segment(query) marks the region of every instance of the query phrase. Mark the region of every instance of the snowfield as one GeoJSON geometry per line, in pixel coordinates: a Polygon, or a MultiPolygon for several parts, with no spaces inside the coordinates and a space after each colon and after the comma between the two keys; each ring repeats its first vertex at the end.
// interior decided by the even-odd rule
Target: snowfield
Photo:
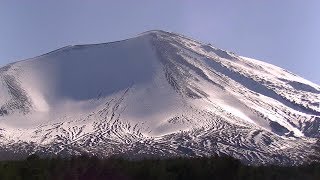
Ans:
{"type": "Polygon", "coordinates": [[[132,158],[184,156],[209,156],[215,154],[227,154],[250,164],[299,164],[312,161],[320,155],[315,149],[315,144],[320,135],[320,86],[276,66],[219,49],[178,34],[161,31],[148,31],[133,38],[115,42],[100,44],[68,46],[34,58],[9,64],[0,69],[0,159],[13,159],[36,153],[46,156],[59,155],[65,156],[87,153],[100,156],[120,155],[132,158]]]}

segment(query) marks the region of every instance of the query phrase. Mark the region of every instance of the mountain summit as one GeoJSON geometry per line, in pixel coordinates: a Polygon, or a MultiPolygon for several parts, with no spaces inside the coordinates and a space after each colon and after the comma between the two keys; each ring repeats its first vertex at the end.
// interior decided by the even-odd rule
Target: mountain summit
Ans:
{"type": "Polygon", "coordinates": [[[229,155],[251,164],[299,164],[320,156],[315,149],[317,138],[320,138],[320,111],[318,106],[320,97],[320,86],[283,69],[257,60],[239,56],[231,52],[219,49],[178,34],[161,31],[148,31],[133,38],[120,41],[100,44],[68,46],[34,58],[9,64],[0,69],[0,159],[11,159],[35,153],[45,156],[58,155],[66,156],[86,153],[101,156],[119,155],[133,158],[148,157],[192,156],[229,155]]]}

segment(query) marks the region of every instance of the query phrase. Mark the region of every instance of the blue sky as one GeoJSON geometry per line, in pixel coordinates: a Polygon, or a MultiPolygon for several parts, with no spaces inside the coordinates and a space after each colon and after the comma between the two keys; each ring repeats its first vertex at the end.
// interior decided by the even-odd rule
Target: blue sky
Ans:
{"type": "Polygon", "coordinates": [[[157,1],[147,0],[127,1],[121,0],[113,1],[57,0],[53,1],[35,0],[22,1],[14,0],[1,0],[0,5],[0,67],[10,62],[33,57],[67,45],[107,42],[128,38],[142,32],[153,29],[160,29],[180,33],[213,45],[220,48],[229,50],[241,55],[256,58],[280,66],[316,83],[320,84],[320,60],[318,56],[320,49],[320,1],[316,0],[303,1],[299,0],[218,0],[198,1],[184,0],[165,0],[157,1]]]}

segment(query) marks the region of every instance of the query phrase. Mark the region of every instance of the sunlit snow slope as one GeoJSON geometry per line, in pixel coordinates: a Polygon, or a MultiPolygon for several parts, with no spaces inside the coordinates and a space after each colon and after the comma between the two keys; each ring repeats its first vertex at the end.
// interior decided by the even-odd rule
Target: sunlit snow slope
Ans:
{"type": "Polygon", "coordinates": [[[68,46],[34,58],[10,64],[0,69],[0,159],[10,159],[36,153],[43,155],[67,155],[88,153],[100,156],[119,155],[134,158],[154,156],[158,157],[181,156],[209,156],[215,154],[227,154],[240,159],[244,162],[256,164],[262,163],[297,164],[313,160],[320,155],[315,149],[317,138],[320,138],[320,112],[319,108],[320,94],[320,86],[278,67],[256,60],[239,56],[177,34],[160,31],[149,31],[131,39],[101,44],[68,46]]]}

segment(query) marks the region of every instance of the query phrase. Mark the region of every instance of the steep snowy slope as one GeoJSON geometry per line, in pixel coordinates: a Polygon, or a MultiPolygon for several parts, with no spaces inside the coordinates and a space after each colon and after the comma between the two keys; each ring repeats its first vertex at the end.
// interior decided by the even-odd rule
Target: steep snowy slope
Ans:
{"type": "Polygon", "coordinates": [[[320,111],[318,106],[320,97],[320,86],[308,81],[281,68],[256,60],[239,56],[177,34],[160,31],[149,31],[131,39],[103,44],[68,46],[35,58],[10,64],[0,69],[0,154],[1,158],[14,158],[10,155],[37,153],[45,155],[65,155],[87,153],[105,156],[116,154],[132,157],[149,156],[188,156],[220,154],[228,154],[249,163],[276,163],[289,164],[306,162],[319,155],[314,148],[316,140],[320,137],[320,111]]]}

